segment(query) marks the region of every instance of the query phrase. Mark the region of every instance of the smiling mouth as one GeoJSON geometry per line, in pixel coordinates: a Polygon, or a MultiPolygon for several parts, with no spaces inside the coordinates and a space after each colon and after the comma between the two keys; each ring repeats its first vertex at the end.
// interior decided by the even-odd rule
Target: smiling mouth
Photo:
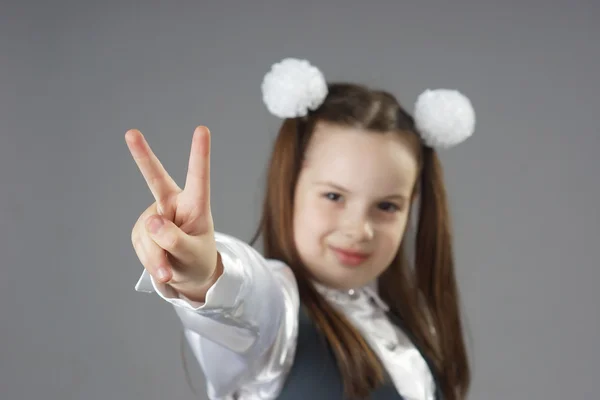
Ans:
{"type": "Polygon", "coordinates": [[[367,253],[354,251],[338,248],[331,246],[331,248],[339,262],[342,264],[350,266],[356,266],[362,264],[365,260],[369,258],[369,254],[367,253]]]}

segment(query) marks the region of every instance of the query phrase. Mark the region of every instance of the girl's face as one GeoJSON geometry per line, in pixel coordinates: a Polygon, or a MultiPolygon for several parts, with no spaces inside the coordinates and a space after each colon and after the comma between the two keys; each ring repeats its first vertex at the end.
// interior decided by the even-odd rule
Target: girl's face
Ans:
{"type": "Polygon", "coordinates": [[[304,264],[320,283],[334,288],[347,289],[363,286],[378,277],[389,265],[397,253],[404,234],[410,208],[410,202],[418,171],[417,159],[405,138],[395,133],[381,134],[319,122],[306,152],[306,161],[300,174],[295,193],[294,224],[294,238],[296,247],[304,264]]]}

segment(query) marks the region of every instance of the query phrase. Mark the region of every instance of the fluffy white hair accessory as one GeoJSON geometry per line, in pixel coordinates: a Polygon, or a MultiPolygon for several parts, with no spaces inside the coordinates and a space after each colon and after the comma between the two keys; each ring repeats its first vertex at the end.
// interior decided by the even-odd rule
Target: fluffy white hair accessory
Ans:
{"type": "Polygon", "coordinates": [[[264,77],[261,88],[264,102],[269,112],[280,118],[293,118],[306,116],[309,110],[315,110],[321,105],[328,93],[327,83],[321,71],[306,60],[291,58],[286,58],[272,65],[271,69],[264,77]]]}
{"type": "Polygon", "coordinates": [[[442,89],[432,90],[428,89],[419,96],[415,104],[414,118],[416,126],[420,133],[423,141],[427,145],[434,148],[450,148],[462,142],[468,138],[473,134],[475,126],[475,113],[472,104],[468,98],[456,90],[442,89]]]}

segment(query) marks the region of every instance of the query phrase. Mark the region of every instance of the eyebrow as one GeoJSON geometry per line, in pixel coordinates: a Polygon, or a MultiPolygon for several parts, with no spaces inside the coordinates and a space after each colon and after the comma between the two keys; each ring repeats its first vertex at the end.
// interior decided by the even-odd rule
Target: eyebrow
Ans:
{"type": "MultiPolygon", "coordinates": [[[[316,181],[315,183],[318,185],[331,187],[341,192],[350,193],[351,193],[351,191],[344,187],[336,184],[330,181],[316,181]]],[[[390,199],[405,200],[406,198],[407,197],[401,194],[393,194],[391,195],[383,197],[386,199],[390,199]]]]}

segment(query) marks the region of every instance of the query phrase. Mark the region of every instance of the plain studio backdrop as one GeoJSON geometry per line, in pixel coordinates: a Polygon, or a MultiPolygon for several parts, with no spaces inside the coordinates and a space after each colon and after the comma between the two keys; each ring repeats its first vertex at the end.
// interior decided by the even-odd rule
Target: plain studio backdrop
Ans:
{"type": "MultiPolygon", "coordinates": [[[[172,307],[157,296],[133,291],[142,269],[130,242],[131,227],[153,199],[126,146],[123,135],[129,128],[140,128],[169,172],[183,186],[194,126],[205,123],[213,132],[212,201],[217,229],[248,241],[258,220],[266,163],[280,120],[270,115],[261,101],[260,82],[272,63],[289,56],[310,59],[331,81],[350,80],[389,90],[411,111],[418,94],[429,88],[457,88],[472,99],[478,116],[476,135],[461,146],[442,153],[454,223],[457,267],[473,370],[472,399],[596,399],[600,367],[600,267],[600,215],[597,209],[600,192],[599,125],[600,4],[591,0],[433,1],[190,1],[186,2],[80,1],[3,1],[0,10],[0,392],[1,400],[203,399],[187,385],[180,355],[181,327],[172,307]]],[[[185,352],[195,390],[203,394],[204,382],[187,346],[185,352]]]]}

